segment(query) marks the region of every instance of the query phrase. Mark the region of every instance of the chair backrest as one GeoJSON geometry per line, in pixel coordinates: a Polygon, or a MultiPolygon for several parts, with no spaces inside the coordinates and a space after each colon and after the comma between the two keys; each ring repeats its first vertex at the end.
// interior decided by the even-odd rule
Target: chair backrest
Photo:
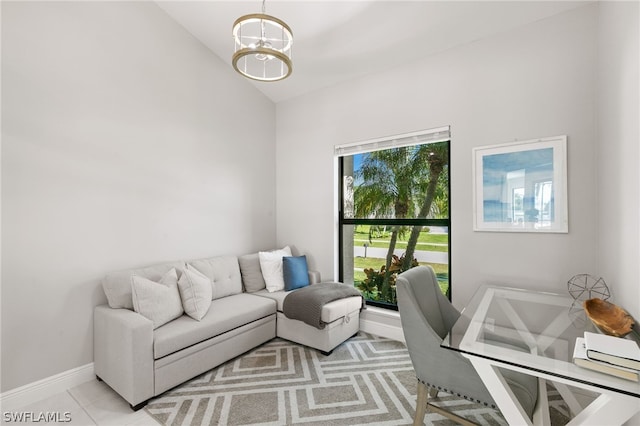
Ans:
{"type": "Polygon", "coordinates": [[[438,335],[442,340],[446,336],[448,332],[460,315],[440,289],[435,272],[430,266],[420,266],[411,269],[400,275],[401,282],[405,283],[405,289],[412,297],[416,302],[421,313],[426,319],[431,327],[438,335]]]}
{"type": "Polygon", "coordinates": [[[469,361],[456,352],[439,347],[447,332],[460,315],[440,290],[435,273],[430,266],[418,266],[402,273],[397,277],[396,285],[398,304],[405,341],[418,379],[424,383],[449,393],[461,395],[477,401],[483,401],[495,407],[495,403],[469,361]]]}

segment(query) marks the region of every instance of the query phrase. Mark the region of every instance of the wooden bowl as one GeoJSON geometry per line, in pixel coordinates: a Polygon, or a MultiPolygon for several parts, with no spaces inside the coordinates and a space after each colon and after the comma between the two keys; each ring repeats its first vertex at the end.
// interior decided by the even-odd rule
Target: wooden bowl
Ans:
{"type": "Polygon", "coordinates": [[[634,320],[625,310],[614,304],[598,298],[583,301],[583,306],[587,315],[590,319],[603,333],[618,337],[623,337],[630,333],[634,325],[634,320]]]}

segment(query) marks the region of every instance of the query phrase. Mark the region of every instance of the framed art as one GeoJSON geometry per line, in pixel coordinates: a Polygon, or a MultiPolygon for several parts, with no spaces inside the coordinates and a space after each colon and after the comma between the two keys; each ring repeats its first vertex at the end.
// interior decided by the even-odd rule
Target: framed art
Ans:
{"type": "Polygon", "coordinates": [[[474,204],[474,231],[568,233],[567,182],[567,152],[566,148],[567,136],[559,136],[513,143],[473,148],[474,204]]]}

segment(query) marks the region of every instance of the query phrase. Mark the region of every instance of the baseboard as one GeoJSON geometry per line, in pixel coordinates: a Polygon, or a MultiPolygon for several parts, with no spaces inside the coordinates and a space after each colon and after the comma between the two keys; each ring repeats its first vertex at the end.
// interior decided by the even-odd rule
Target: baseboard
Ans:
{"type": "Polygon", "coordinates": [[[403,333],[402,328],[397,326],[381,323],[381,322],[364,319],[360,318],[360,330],[366,333],[369,333],[378,336],[394,340],[400,341],[404,343],[405,341],[403,333]]]}
{"type": "Polygon", "coordinates": [[[81,384],[89,381],[95,378],[94,371],[94,365],[92,363],[72,369],[26,385],[5,392],[0,395],[0,407],[3,412],[10,411],[14,411],[30,404],[47,398],[81,384]]]}

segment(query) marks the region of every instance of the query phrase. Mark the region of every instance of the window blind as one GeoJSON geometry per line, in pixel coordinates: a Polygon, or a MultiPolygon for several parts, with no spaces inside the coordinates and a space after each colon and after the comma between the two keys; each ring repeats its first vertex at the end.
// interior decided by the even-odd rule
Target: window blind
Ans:
{"type": "Polygon", "coordinates": [[[446,126],[437,128],[404,134],[365,141],[338,145],[334,146],[334,154],[337,156],[345,156],[394,148],[418,145],[423,144],[441,142],[450,140],[450,126],[446,126]]]}

